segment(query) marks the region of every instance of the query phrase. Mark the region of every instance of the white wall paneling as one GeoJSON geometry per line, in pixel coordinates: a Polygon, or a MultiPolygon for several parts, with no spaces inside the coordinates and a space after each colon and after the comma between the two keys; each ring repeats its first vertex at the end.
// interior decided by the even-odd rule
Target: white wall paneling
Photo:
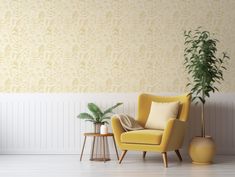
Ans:
{"type": "MultiPolygon", "coordinates": [[[[234,131],[235,125],[235,94],[233,93],[229,93],[225,94],[219,93],[221,94],[216,94],[211,97],[206,104],[205,109],[206,131],[206,135],[208,135],[212,136],[216,144],[218,154],[235,154],[235,129],[234,131]]],[[[185,144],[186,148],[191,138],[192,137],[196,135],[200,135],[200,106],[197,106],[193,105],[192,104],[190,113],[189,130],[188,129],[189,134],[186,139],[185,144]]]]}
{"type": "MultiPolygon", "coordinates": [[[[79,113],[87,110],[86,106],[88,102],[94,102],[104,108],[112,105],[119,101],[125,103],[115,111],[118,113],[123,112],[135,116],[137,108],[137,93],[96,93],[74,94],[67,93],[59,94],[33,94],[29,93],[19,94],[8,94],[2,93],[0,96],[0,154],[79,154],[83,137],[81,133],[91,131],[92,127],[91,123],[82,121],[76,118],[79,113]]],[[[212,96],[206,107],[206,116],[207,134],[212,135],[217,145],[217,152],[220,154],[235,154],[235,122],[234,118],[235,112],[235,94],[217,94],[212,96]]],[[[199,135],[200,131],[199,107],[192,106],[189,127],[188,136],[186,137],[185,148],[193,135],[199,135]]],[[[87,143],[86,153],[89,153],[90,139],[87,143]]],[[[110,143],[110,152],[114,153],[111,141],[110,143]]]]}
{"type": "MultiPolygon", "coordinates": [[[[125,104],[116,109],[117,112],[125,112],[134,116],[136,106],[137,94],[0,94],[0,154],[59,154],[80,153],[81,143],[83,139],[82,133],[94,130],[90,122],[81,121],[75,117],[81,112],[87,111],[87,103],[94,102],[104,108],[112,105],[118,102],[122,102],[125,104]]],[[[89,148],[86,148],[86,153],[89,153],[89,148]]],[[[88,140],[87,147],[88,147],[90,142],[88,140]]]]}

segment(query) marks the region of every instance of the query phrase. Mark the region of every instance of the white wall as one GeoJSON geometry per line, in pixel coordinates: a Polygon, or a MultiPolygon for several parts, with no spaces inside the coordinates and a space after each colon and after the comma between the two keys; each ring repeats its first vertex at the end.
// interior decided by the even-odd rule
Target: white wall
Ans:
{"type": "MultiPolygon", "coordinates": [[[[0,154],[79,154],[83,138],[82,133],[87,132],[92,130],[92,123],[81,121],[75,117],[81,112],[87,111],[86,106],[88,102],[95,102],[103,107],[107,107],[119,102],[123,102],[124,106],[119,107],[116,111],[117,113],[124,112],[133,116],[135,116],[137,99],[137,93],[119,93],[111,94],[103,93],[97,94],[93,93],[79,94],[25,94],[0,94],[0,154]]],[[[216,94],[218,95],[213,95],[206,108],[207,130],[207,134],[212,135],[217,145],[217,152],[220,154],[235,154],[235,122],[234,118],[235,112],[235,106],[234,102],[235,98],[235,94],[216,94]]],[[[200,130],[199,128],[200,124],[199,119],[200,113],[198,107],[192,106],[189,124],[189,132],[185,142],[185,150],[190,139],[195,135],[199,135],[200,130]]],[[[86,153],[89,153],[89,142],[88,140],[87,144],[86,153]]],[[[112,143],[110,143],[111,147],[110,151],[114,154],[112,143]]]]}

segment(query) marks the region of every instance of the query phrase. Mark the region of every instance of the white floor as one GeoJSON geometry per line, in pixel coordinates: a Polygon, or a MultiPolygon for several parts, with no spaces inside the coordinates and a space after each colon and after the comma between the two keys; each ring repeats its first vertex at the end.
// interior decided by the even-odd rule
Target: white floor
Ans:
{"type": "Polygon", "coordinates": [[[198,177],[219,177],[235,176],[235,156],[217,156],[213,165],[200,166],[191,164],[189,159],[185,158],[183,163],[179,162],[174,154],[169,154],[169,168],[164,168],[160,154],[147,154],[146,158],[144,161],[141,155],[127,154],[120,166],[114,156],[112,156],[112,160],[105,163],[90,161],[88,156],[84,156],[83,161],[79,162],[79,155],[0,155],[0,177],[76,177],[140,177],[154,177],[165,176],[198,177]]]}

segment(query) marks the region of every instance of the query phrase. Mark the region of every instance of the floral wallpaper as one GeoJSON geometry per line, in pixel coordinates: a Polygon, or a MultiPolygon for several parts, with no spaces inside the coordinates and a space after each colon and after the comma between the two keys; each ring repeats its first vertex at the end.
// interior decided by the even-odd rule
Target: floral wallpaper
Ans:
{"type": "Polygon", "coordinates": [[[184,36],[182,31],[196,28],[201,25],[206,29],[216,33],[217,38],[221,41],[218,47],[227,51],[232,59],[225,75],[225,81],[220,88],[225,92],[235,92],[235,84],[234,80],[235,74],[235,31],[235,0],[229,0],[114,0],[0,0],[0,92],[139,92],[143,91],[152,92],[184,92],[187,78],[183,65],[184,36]]]}

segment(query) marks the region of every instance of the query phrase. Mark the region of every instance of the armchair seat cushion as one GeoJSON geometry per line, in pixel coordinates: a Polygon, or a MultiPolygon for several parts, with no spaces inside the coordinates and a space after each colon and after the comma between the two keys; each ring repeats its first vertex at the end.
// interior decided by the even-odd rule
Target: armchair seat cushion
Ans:
{"type": "Polygon", "coordinates": [[[143,130],[132,131],[126,132],[121,134],[121,141],[122,143],[139,144],[152,144],[159,145],[161,142],[162,137],[163,133],[163,130],[155,130],[149,129],[145,129],[143,130]]]}

